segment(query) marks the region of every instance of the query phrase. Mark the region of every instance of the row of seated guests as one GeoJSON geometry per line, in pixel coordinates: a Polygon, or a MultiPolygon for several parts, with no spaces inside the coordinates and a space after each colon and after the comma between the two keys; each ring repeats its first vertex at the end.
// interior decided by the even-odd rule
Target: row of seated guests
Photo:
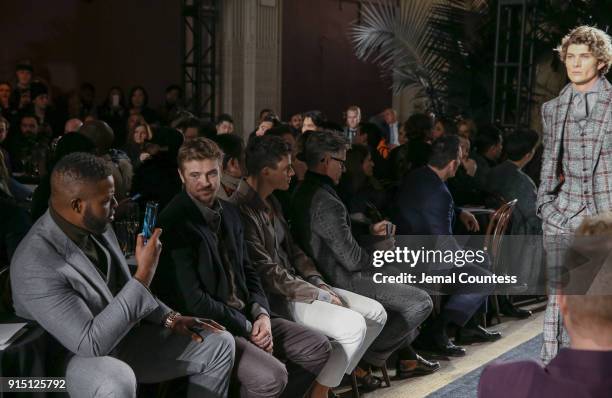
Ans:
{"type": "MultiPolygon", "coordinates": [[[[304,393],[316,376],[317,381],[310,394],[322,397],[362,360],[356,372],[364,385],[374,388],[381,384],[368,370],[369,365],[381,366],[394,351],[399,351],[398,375],[434,372],[440,365],[423,360],[410,347],[419,326],[431,311],[431,300],[425,292],[412,286],[394,285],[392,291],[377,286],[366,276],[371,268],[369,252],[352,236],[347,210],[332,189],[340,180],[346,155],[346,140],[332,131],[304,133],[301,157],[308,170],[291,207],[304,217],[293,233],[304,252],[291,243],[291,237],[277,205],[275,214],[265,209],[261,220],[247,210],[249,188],[253,196],[265,174],[276,171],[276,179],[269,182],[274,188],[287,188],[292,175],[290,146],[274,135],[253,139],[247,148],[248,185],[233,192],[240,210],[216,198],[221,181],[222,153],[212,141],[197,139],[186,142],[178,152],[178,173],[186,191],[177,195],[160,215],[161,226],[170,231],[153,291],[178,310],[222,323],[234,335],[238,361],[234,366],[236,387],[245,396],[261,394],[295,396],[296,392],[304,393]],[[315,300],[332,312],[346,307],[345,316],[357,324],[361,341],[345,337],[331,325],[316,324],[312,317],[313,307],[292,302],[312,304],[315,300]],[[303,298],[285,297],[294,323],[273,316],[259,278],[269,291],[282,296],[292,291],[283,284],[297,283],[310,294],[303,298]],[[342,341],[331,353],[328,341],[315,331],[342,341]],[[265,351],[274,352],[288,364],[285,368],[270,356],[260,357],[265,351]],[[264,228],[274,235],[267,239],[256,232],[264,228]],[[244,213],[256,222],[240,221],[240,211],[244,213]],[[304,265],[312,274],[296,274],[304,265]]],[[[11,270],[17,314],[38,321],[76,355],[66,368],[69,379],[82,377],[95,368],[105,368],[117,362],[105,357],[116,355],[134,369],[135,377],[143,382],[160,380],[167,376],[148,378],[147,368],[155,357],[145,357],[147,361],[135,360],[122,342],[116,345],[129,330],[127,341],[147,341],[141,328],[130,332],[131,324],[155,309],[150,321],[160,320],[160,312],[167,327],[199,339],[186,329],[198,327],[196,320],[178,315],[159,301],[151,302],[148,288],[156,270],[159,230],[144,248],[140,239],[137,250],[138,270],[131,280],[113,234],[106,228],[116,207],[113,169],[99,157],[78,153],[60,159],[51,177],[51,207],[38,221],[14,257],[11,270]],[[104,356],[104,360],[81,361],[80,355],[104,356]],[[82,275],[61,266],[67,262],[86,274],[82,275]],[[43,239],[48,232],[60,240],[55,242],[43,239]],[[49,251],[56,253],[44,266],[38,259],[49,258],[49,251]]],[[[370,230],[378,247],[391,247],[392,239],[386,232],[388,221],[373,224],[370,230]]],[[[482,304],[482,297],[453,309],[468,320],[482,304]]],[[[127,371],[114,388],[134,388],[134,374],[127,371]]],[[[433,342],[452,356],[465,353],[445,340],[433,342]]],[[[474,327],[465,337],[492,339],[500,337],[474,327]]],[[[193,391],[202,383],[202,363],[191,378],[193,391]]],[[[76,381],[73,388],[86,390],[97,386],[76,381]]],[[[204,323],[202,327],[219,331],[217,323],[204,323]]],[[[263,192],[262,203],[270,197],[263,192]]],[[[151,330],[155,339],[160,330],[151,330]]]]}

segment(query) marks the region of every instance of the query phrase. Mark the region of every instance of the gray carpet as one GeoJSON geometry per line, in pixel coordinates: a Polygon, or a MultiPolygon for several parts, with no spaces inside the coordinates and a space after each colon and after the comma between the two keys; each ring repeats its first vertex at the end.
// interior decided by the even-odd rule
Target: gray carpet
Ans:
{"type": "MultiPolygon", "coordinates": [[[[480,375],[485,365],[483,365],[431,394],[428,395],[427,398],[477,398],[477,388],[480,375]]],[[[542,344],[542,336],[541,334],[507,352],[500,356],[495,360],[510,361],[530,359],[539,360],[539,355],[542,344]]]]}

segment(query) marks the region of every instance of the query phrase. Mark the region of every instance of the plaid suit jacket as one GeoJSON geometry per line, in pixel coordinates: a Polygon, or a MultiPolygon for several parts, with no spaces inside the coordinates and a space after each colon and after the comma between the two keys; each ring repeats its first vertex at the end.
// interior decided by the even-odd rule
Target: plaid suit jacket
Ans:
{"type": "Polygon", "coordinates": [[[545,232],[547,227],[571,233],[569,219],[575,215],[573,211],[577,200],[585,201],[598,214],[612,209],[612,85],[603,77],[602,86],[595,105],[587,122],[592,123],[595,136],[592,166],[581,178],[563,176],[563,158],[567,162],[576,162],[580,160],[574,154],[580,150],[579,144],[570,142],[565,149],[563,145],[566,124],[572,98],[571,83],[564,87],[560,95],[542,106],[543,143],[543,160],[541,172],[541,184],[538,191],[537,214],[543,221],[545,232]]]}

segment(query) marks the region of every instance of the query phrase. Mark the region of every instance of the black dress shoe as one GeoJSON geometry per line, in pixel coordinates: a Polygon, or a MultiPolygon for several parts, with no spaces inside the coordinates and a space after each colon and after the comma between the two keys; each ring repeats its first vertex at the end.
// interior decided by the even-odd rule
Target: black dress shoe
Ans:
{"type": "Polygon", "coordinates": [[[425,359],[418,354],[416,360],[402,360],[398,359],[396,369],[396,378],[401,379],[405,379],[410,377],[426,375],[433,373],[440,369],[440,363],[436,361],[429,361],[425,359]]]}
{"type": "Polygon", "coordinates": [[[449,340],[443,341],[437,340],[429,339],[418,344],[419,345],[414,344],[414,347],[420,350],[436,355],[448,357],[460,357],[465,356],[466,353],[464,348],[461,347],[454,344],[449,340]]]}
{"type": "Polygon", "coordinates": [[[505,306],[500,306],[500,313],[506,316],[511,317],[522,319],[528,318],[532,315],[532,311],[519,308],[518,308],[513,305],[510,304],[505,306]]]}
{"type": "Polygon", "coordinates": [[[491,332],[481,326],[477,326],[473,328],[466,328],[468,327],[458,328],[455,340],[458,344],[468,344],[482,342],[492,342],[498,340],[502,337],[500,332],[491,332]]]}
{"type": "Polygon", "coordinates": [[[382,379],[372,374],[370,370],[365,375],[360,377],[356,375],[355,371],[354,373],[357,383],[362,390],[366,392],[373,391],[381,387],[382,383],[382,379]]]}

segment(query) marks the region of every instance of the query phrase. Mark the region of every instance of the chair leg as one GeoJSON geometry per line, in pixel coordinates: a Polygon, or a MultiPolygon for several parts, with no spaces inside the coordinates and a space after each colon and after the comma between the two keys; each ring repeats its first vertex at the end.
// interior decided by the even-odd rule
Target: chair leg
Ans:
{"type": "Polygon", "coordinates": [[[390,377],[389,377],[386,362],[381,368],[382,373],[384,381],[387,387],[390,387],[391,385],[390,377]]]}
{"type": "Polygon", "coordinates": [[[497,295],[493,295],[494,313],[495,317],[497,320],[498,324],[501,324],[500,311],[499,303],[497,295]]]}
{"type": "Polygon", "coordinates": [[[351,375],[351,382],[352,386],[353,398],[360,398],[359,390],[358,389],[357,378],[355,372],[353,371],[351,375]]]}

